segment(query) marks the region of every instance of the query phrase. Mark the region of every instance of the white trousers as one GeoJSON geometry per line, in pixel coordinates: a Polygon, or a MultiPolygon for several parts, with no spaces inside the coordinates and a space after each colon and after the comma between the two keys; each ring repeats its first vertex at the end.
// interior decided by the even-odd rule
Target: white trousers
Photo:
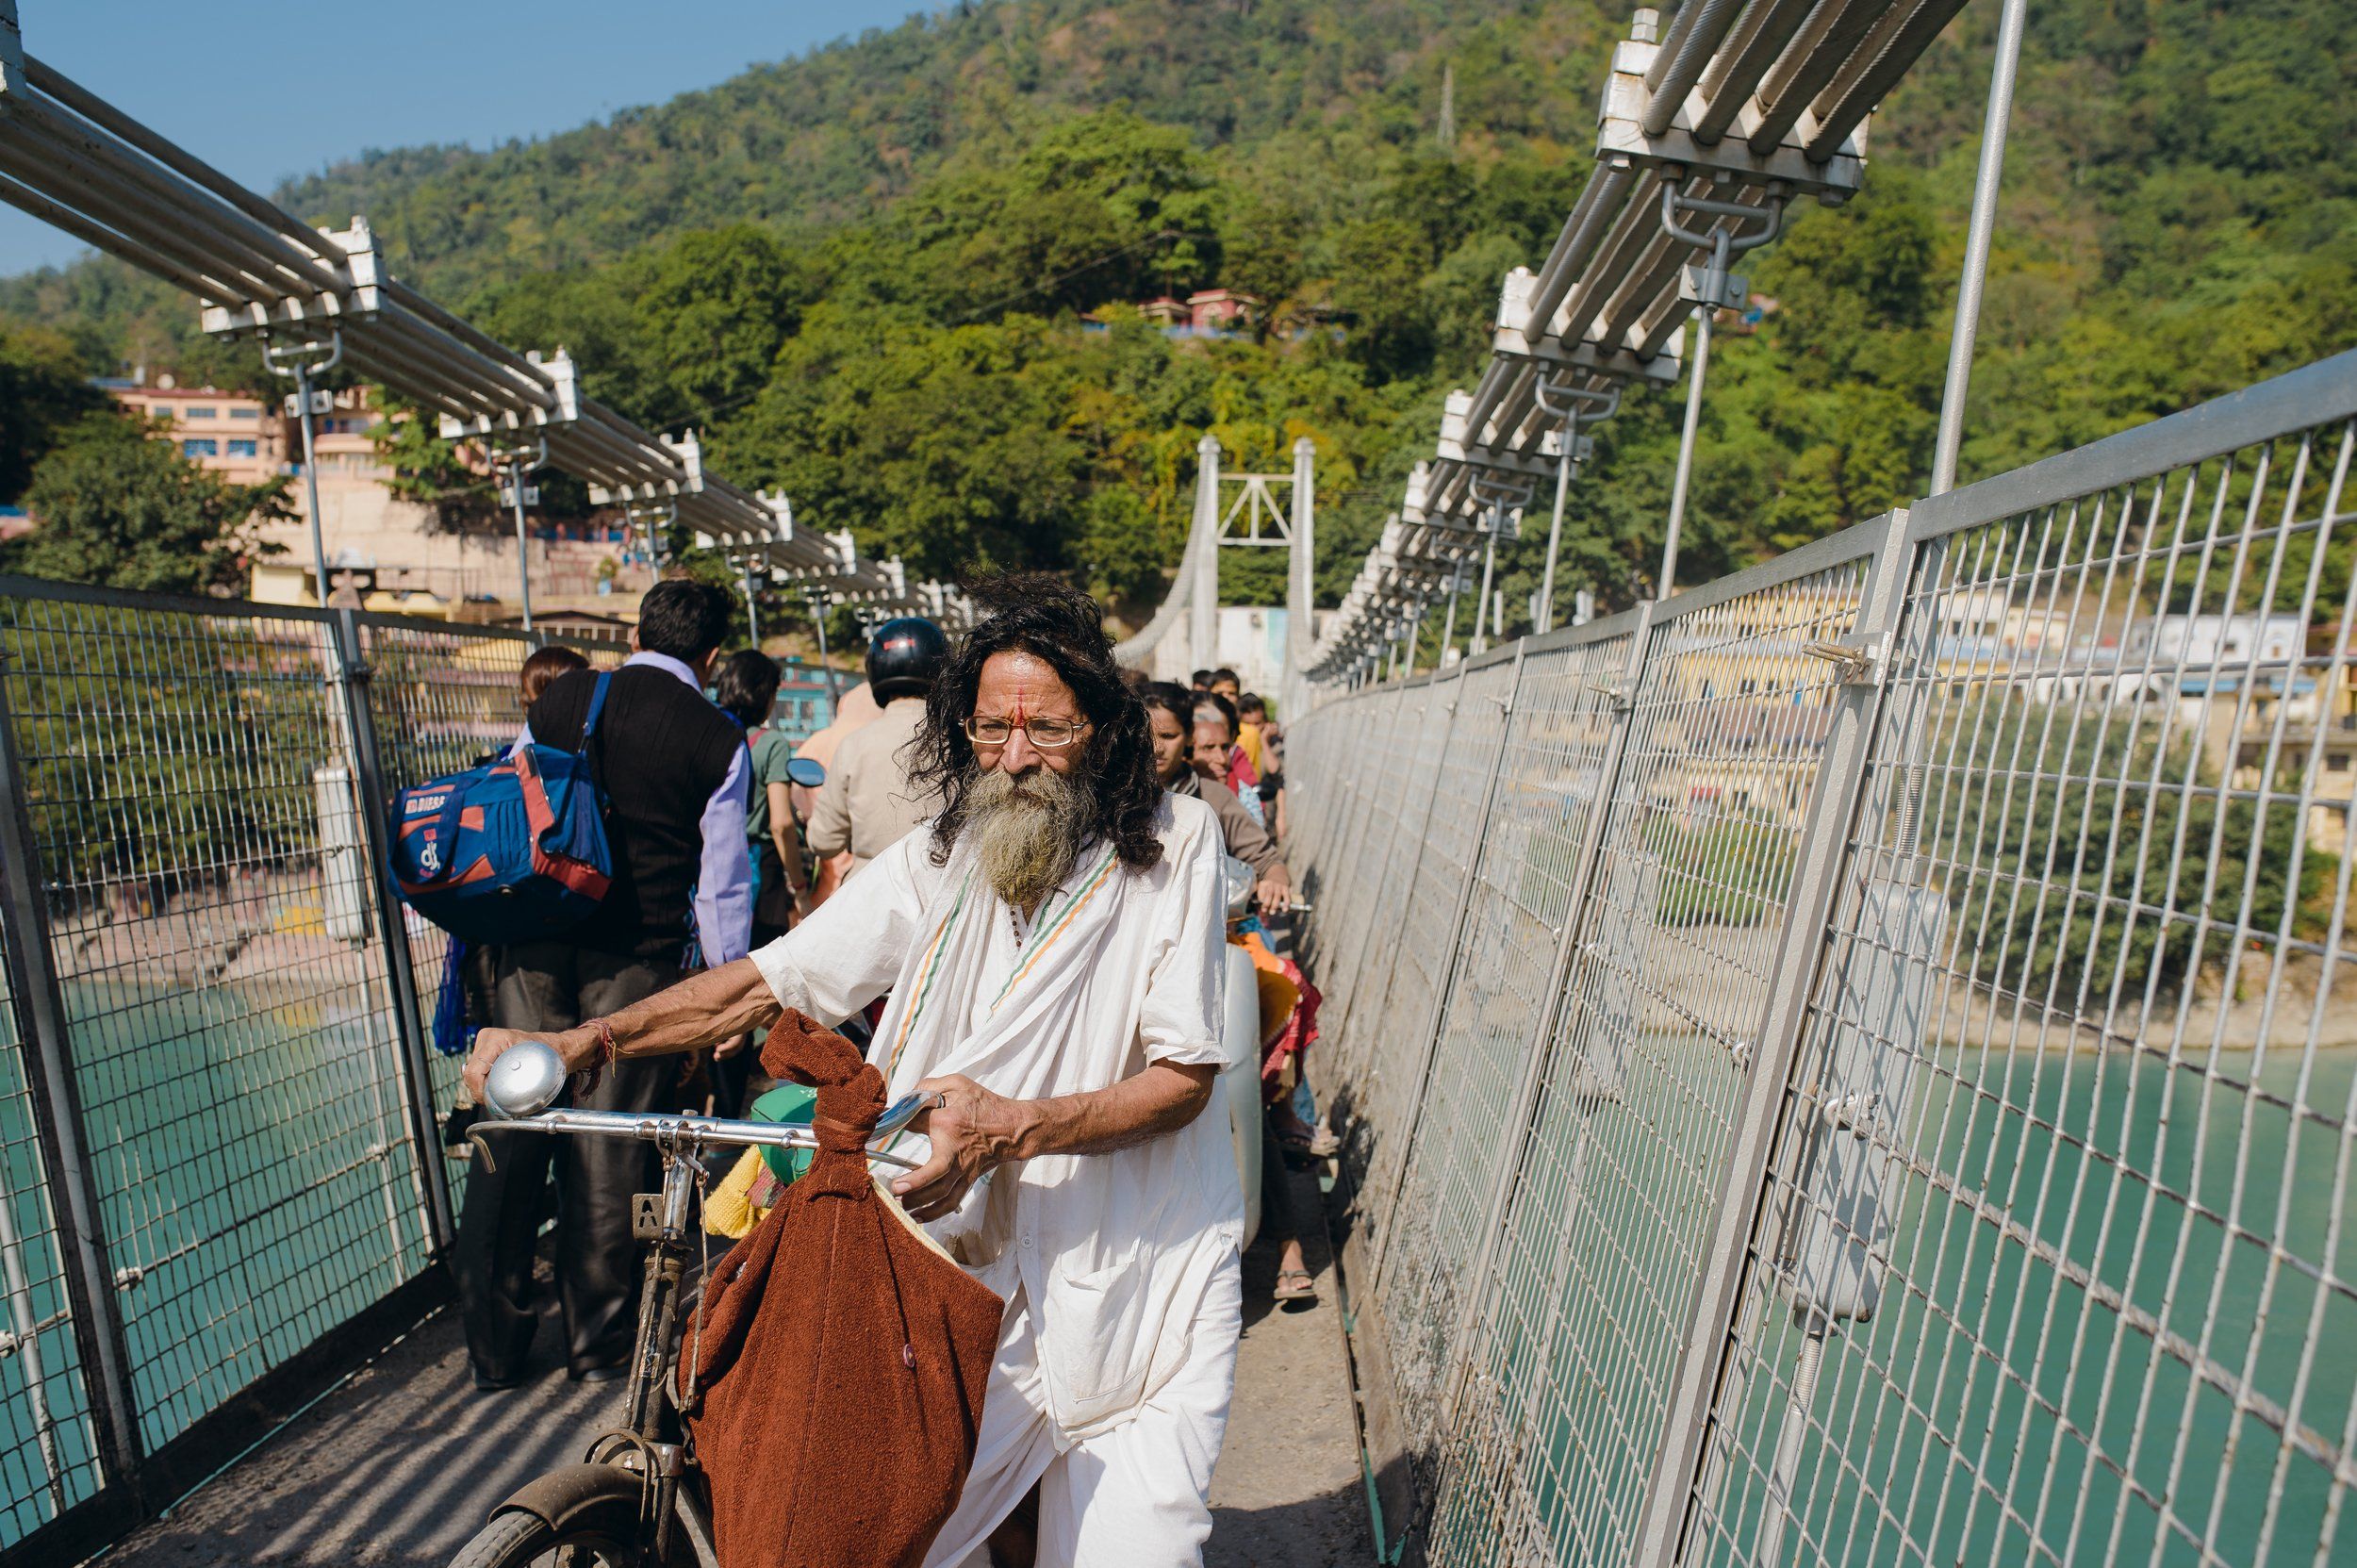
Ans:
{"type": "Polygon", "coordinates": [[[1195,1568],[1211,1527],[1208,1494],[1232,1397],[1241,1315],[1240,1262],[1232,1255],[1217,1266],[1195,1319],[1188,1360],[1135,1416],[1115,1428],[1060,1447],[1061,1434],[1046,1411],[1033,1309],[1021,1292],[1011,1302],[987,1389],[975,1461],[955,1510],[926,1559],[926,1568],[988,1568],[987,1536],[1019,1506],[1035,1481],[1041,1487],[1037,1568],[1195,1568]]]}

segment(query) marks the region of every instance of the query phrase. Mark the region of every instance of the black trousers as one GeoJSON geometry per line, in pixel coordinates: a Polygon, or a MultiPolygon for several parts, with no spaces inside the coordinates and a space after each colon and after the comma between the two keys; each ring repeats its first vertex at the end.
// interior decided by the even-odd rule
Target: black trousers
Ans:
{"type": "MultiPolygon", "coordinates": [[[[553,1206],[558,1223],[555,1263],[569,1371],[575,1376],[627,1361],[635,1334],[644,1257],[632,1233],[632,1197],[659,1183],[659,1156],[651,1145],[636,1140],[530,1133],[486,1134],[496,1165],[470,1169],[455,1248],[463,1323],[473,1370],[480,1379],[508,1383],[523,1375],[537,1319],[533,1268],[538,1230],[553,1206]]],[[[564,1030],[642,999],[681,979],[678,966],[591,951],[555,941],[511,946],[501,952],[494,998],[495,1022],[502,1028],[527,1031],[564,1030]]],[[[683,1110],[681,1057],[614,1064],[594,1091],[575,1103],[589,1109],[639,1112],[683,1110]]]]}
{"type": "Polygon", "coordinates": [[[1281,1245],[1296,1239],[1298,1232],[1293,1206],[1292,1173],[1285,1160],[1283,1147],[1264,1114],[1261,1125],[1261,1214],[1257,1237],[1281,1245]]]}

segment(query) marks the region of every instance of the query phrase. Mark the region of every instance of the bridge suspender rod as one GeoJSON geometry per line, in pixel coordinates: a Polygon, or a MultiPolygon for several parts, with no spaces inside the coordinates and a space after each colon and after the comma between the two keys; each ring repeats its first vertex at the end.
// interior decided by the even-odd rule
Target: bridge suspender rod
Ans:
{"type": "Polygon", "coordinates": [[[1929,495],[1939,496],[1955,487],[1963,421],[2000,189],[2014,88],[2026,16],[2026,0],[2005,0],[2002,9],[1967,239],[1945,377],[1929,495]]]}

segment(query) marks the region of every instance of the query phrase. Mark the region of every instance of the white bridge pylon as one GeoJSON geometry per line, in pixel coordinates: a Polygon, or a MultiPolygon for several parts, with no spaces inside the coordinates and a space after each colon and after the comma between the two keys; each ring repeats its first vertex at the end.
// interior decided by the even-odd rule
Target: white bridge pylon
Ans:
{"type": "Polygon", "coordinates": [[[1116,657],[1132,667],[1176,674],[1218,665],[1219,550],[1277,547],[1288,551],[1287,635],[1282,699],[1290,710],[1312,645],[1310,622],[1314,567],[1314,442],[1305,435],[1293,443],[1293,469],[1287,473],[1227,472],[1222,466],[1223,450],[1216,437],[1207,432],[1198,442],[1198,469],[1188,540],[1168,596],[1144,628],[1116,647],[1116,657]],[[1172,640],[1184,619],[1184,642],[1172,640]]]}

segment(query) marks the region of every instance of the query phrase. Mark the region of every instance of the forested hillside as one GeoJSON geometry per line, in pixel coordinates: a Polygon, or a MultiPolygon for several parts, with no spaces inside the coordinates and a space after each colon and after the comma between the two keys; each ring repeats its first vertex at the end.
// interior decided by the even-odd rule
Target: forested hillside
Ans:
{"type": "MultiPolygon", "coordinates": [[[[369,156],[281,193],[293,209],[323,223],[368,213],[398,271],[519,346],[570,347],[594,392],[656,427],[701,426],[732,476],[790,490],[801,516],[937,574],[1017,563],[1059,567],[1131,603],[1157,598],[1182,535],[1195,437],[1212,428],[1240,464],[1276,467],[1297,434],[1318,442],[1327,591],[1344,586],[1414,458],[1429,453],[1442,394],[1478,371],[1501,274],[1542,256],[1590,164],[1594,103],[1624,4],[1333,0],[999,0],[829,48],[602,124],[486,154],[432,149],[369,156]],[[1161,292],[1211,287],[1250,291],[1301,336],[1175,344],[1120,308],[1161,292]],[[1455,140],[1439,137],[1443,73],[1453,79],[1455,140]]],[[[1968,478],[2078,442],[2336,351],[2357,338],[2357,9],[2336,0],[2056,0],[2035,7],[1965,461],[1968,478]]],[[[1716,362],[1683,576],[1697,580],[1871,515],[1923,485],[1996,8],[1974,4],[1876,117],[1868,194],[1838,210],[1811,210],[1749,270],[1778,308],[1716,362]]],[[[1677,392],[1633,397],[1574,497],[1573,573],[1615,601],[1643,590],[1667,501],[1677,392]]],[[[87,365],[188,355],[189,305],[107,262],[0,282],[0,310],[67,333],[87,365]]],[[[1274,597],[1274,561],[1229,572],[1235,599],[1274,597]]],[[[1510,600],[1536,579],[1533,537],[1508,563],[1510,600]]]]}

